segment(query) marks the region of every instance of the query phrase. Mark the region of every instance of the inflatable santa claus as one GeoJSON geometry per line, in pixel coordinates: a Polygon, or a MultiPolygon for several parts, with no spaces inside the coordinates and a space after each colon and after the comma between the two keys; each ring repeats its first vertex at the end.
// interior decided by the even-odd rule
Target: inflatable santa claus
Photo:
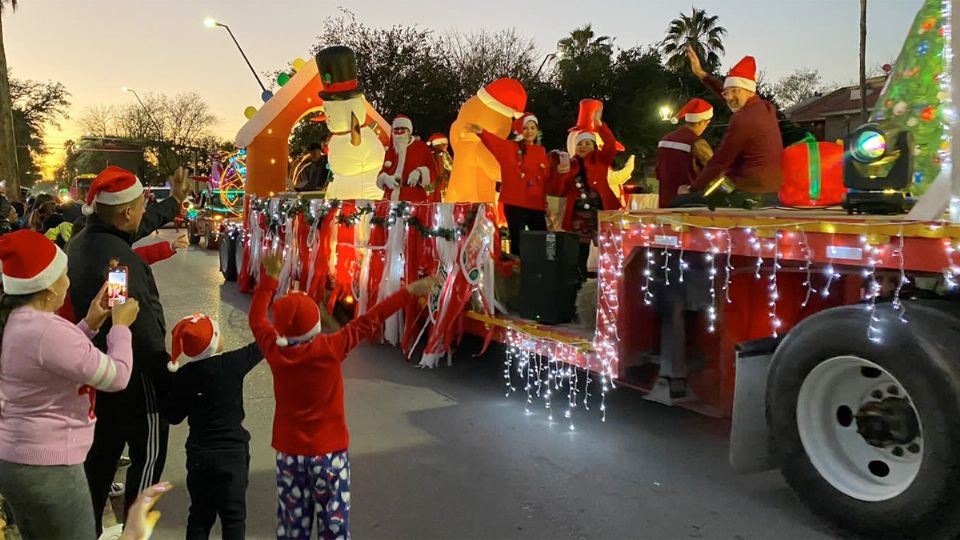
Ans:
{"type": "Polygon", "coordinates": [[[429,146],[422,141],[413,137],[413,125],[411,119],[403,115],[397,115],[392,122],[392,138],[383,163],[383,167],[377,179],[377,184],[384,192],[384,199],[395,201],[422,202],[431,202],[427,189],[437,176],[435,160],[429,146]]]}

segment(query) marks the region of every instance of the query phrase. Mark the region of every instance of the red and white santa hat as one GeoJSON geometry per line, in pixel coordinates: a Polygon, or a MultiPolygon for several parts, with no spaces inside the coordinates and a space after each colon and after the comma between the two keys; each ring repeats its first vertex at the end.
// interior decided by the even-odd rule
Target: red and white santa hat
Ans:
{"type": "Polygon", "coordinates": [[[175,372],[185,364],[201,360],[215,355],[219,347],[220,337],[220,331],[218,323],[207,315],[198,313],[181,319],[172,330],[172,348],[171,359],[166,366],[170,372],[175,372]]]}
{"type": "Polygon", "coordinates": [[[751,56],[746,56],[732,67],[727,76],[724,83],[724,88],[737,87],[745,89],[752,92],[756,92],[757,88],[756,79],[757,71],[755,59],[751,56]]]}
{"type": "Polygon", "coordinates": [[[281,347],[307,342],[321,332],[321,322],[319,309],[315,301],[305,293],[299,291],[295,291],[287,294],[276,301],[273,305],[273,321],[278,336],[276,342],[281,347]]]}
{"type": "Polygon", "coordinates": [[[587,140],[592,141],[596,146],[598,139],[596,133],[587,131],[581,131],[575,136],[574,143],[575,145],[582,141],[587,140]]]}
{"type": "Polygon", "coordinates": [[[433,133],[428,139],[428,144],[432,147],[441,146],[439,145],[449,144],[449,140],[444,134],[440,133],[433,133]]]}
{"type": "Polygon", "coordinates": [[[671,123],[676,124],[681,119],[689,123],[695,123],[712,118],[714,114],[713,106],[708,102],[699,98],[693,98],[684,105],[671,120],[671,123]]]}
{"type": "Polygon", "coordinates": [[[28,230],[22,230],[0,235],[0,260],[4,295],[21,295],[32,294],[47,289],[57,281],[67,270],[67,257],[59,247],[40,233],[28,230]]]}
{"type": "Polygon", "coordinates": [[[405,128],[413,132],[413,127],[412,120],[407,116],[402,114],[398,114],[392,121],[392,129],[405,128]]]}
{"type": "Polygon", "coordinates": [[[533,114],[528,112],[529,113],[525,113],[513,122],[512,131],[517,134],[522,134],[523,130],[527,123],[533,123],[539,127],[539,121],[537,117],[533,114]]]}
{"type": "Polygon", "coordinates": [[[504,116],[516,119],[522,116],[526,107],[527,97],[525,90],[519,81],[508,78],[502,78],[494,81],[478,91],[477,96],[485,105],[504,116]]]}
{"type": "Polygon", "coordinates": [[[93,215],[95,208],[95,203],[110,205],[120,205],[136,200],[144,191],[143,185],[133,173],[117,166],[109,166],[98,174],[91,184],[88,193],[86,203],[81,210],[86,215],[93,215]]]}

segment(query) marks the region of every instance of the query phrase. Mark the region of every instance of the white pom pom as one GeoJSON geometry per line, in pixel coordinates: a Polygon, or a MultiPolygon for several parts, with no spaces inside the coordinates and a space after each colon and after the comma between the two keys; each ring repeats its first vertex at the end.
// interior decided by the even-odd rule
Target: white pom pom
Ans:
{"type": "Polygon", "coordinates": [[[286,338],[282,336],[278,336],[276,339],[276,344],[281,347],[283,347],[287,346],[289,342],[288,342],[287,338],[286,338]]]}
{"type": "Polygon", "coordinates": [[[675,117],[673,117],[670,119],[670,123],[675,125],[678,124],[679,120],[675,117]]]}
{"type": "Polygon", "coordinates": [[[82,207],[82,211],[83,215],[89,216],[94,214],[94,207],[89,205],[84,204],[82,207]]]}
{"type": "Polygon", "coordinates": [[[172,361],[167,362],[167,368],[169,372],[173,373],[177,372],[179,368],[179,364],[172,361]]]}

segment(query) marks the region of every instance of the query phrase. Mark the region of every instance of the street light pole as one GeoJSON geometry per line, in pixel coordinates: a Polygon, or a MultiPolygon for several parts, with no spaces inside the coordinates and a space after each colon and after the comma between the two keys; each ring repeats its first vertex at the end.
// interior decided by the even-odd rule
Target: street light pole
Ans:
{"type": "Polygon", "coordinates": [[[215,20],[211,18],[207,18],[204,22],[205,25],[210,28],[217,27],[222,27],[226,30],[235,44],[247,65],[257,81],[263,92],[266,93],[267,89],[263,84],[254,68],[228,25],[215,20]]]}
{"type": "Polygon", "coordinates": [[[556,58],[556,54],[552,53],[551,54],[547,54],[544,58],[544,59],[537,71],[534,77],[534,79],[538,79],[539,75],[547,62],[549,60],[553,58],[556,58]]]}
{"type": "Polygon", "coordinates": [[[150,111],[145,105],[140,97],[134,89],[126,87],[122,87],[121,90],[125,92],[131,93],[134,95],[141,107],[145,112],[153,125],[156,130],[157,128],[158,143],[162,142],[163,137],[162,133],[162,129],[150,111]]]}

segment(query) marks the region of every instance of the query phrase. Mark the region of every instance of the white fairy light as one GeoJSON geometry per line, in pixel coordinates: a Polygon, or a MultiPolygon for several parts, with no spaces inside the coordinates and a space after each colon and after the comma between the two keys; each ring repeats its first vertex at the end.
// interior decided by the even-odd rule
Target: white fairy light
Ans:
{"type": "Polygon", "coordinates": [[[772,337],[776,338],[779,334],[779,329],[782,323],[777,314],[777,302],[779,298],[779,293],[777,281],[777,275],[778,271],[781,267],[779,263],[779,244],[782,237],[782,233],[778,231],[775,235],[774,240],[767,246],[773,250],[773,262],[771,271],[768,277],[768,297],[769,317],[771,321],[772,337]]]}
{"type": "Polygon", "coordinates": [[[893,309],[898,313],[898,319],[903,323],[908,322],[905,311],[905,306],[901,300],[901,294],[903,286],[909,283],[905,269],[903,228],[901,225],[898,231],[898,243],[897,248],[893,251],[893,255],[898,258],[899,270],[898,282],[894,292],[894,296],[892,302],[893,309]]]}
{"type": "Polygon", "coordinates": [[[704,254],[704,261],[709,264],[709,270],[708,272],[710,284],[710,305],[707,310],[708,326],[708,333],[715,333],[715,325],[717,317],[716,300],[716,279],[717,271],[715,261],[715,257],[719,250],[714,243],[714,233],[708,230],[705,234],[710,246],[708,252],[704,254]]]}
{"type": "Polygon", "coordinates": [[[723,290],[726,304],[732,303],[730,296],[731,272],[735,268],[732,264],[732,245],[733,245],[731,232],[728,228],[725,235],[726,239],[726,244],[724,276],[724,283],[723,290]]]}
{"type": "Polygon", "coordinates": [[[801,240],[802,244],[801,248],[804,256],[804,262],[801,269],[805,274],[805,280],[803,284],[806,288],[806,294],[801,306],[802,308],[807,306],[812,295],[817,292],[812,283],[812,251],[809,245],[805,229],[801,229],[801,240]]]}
{"type": "Polygon", "coordinates": [[[879,343],[882,341],[880,328],[877,326],[880,321],[876,312],[876,303],[880,293],[880,285],[876,278],[876,266],[878,261],[875,256],[877,251],[870,243],[868,235],[861,235],[860,240],[861,246],[868,258],[867,264],[867,268],[862,271],[862,275],[864,279],[867,304],[867,309],[870,314],[869,322],[867,330],[867,336],[870,341],[874,343],[879,343]]]}

